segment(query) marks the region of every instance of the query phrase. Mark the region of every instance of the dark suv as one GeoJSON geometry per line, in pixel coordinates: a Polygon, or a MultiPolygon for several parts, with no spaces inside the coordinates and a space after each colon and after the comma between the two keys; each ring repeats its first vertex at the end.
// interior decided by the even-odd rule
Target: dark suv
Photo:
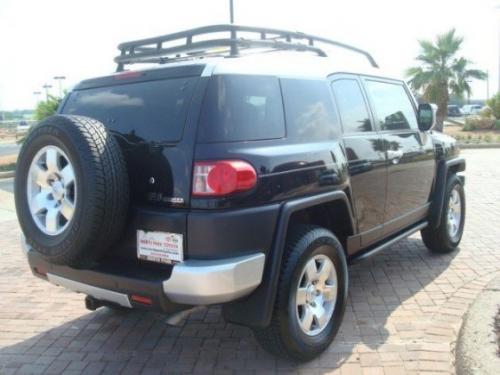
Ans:
{"type": "Polygon", "coordinates": [[[117,74],[83,81],[68,94],[56,115],[43,121],[31,131],[22,148],[17,167],[15,185],[16,208],[25,239],[25,250],[33,274],[50,282],[87,295],[86,304],[91,310],[101,306],[144,309],[168,313],[173,320],[198,305],[223,304],[222,313],[227,321],[251,327],[261,345],[275,354],[302,360],[311,359],[330,345],[341,323],[348,294],[348,262],[371,255],[420,230],[425,244],[432,252],[447,253],[459,246],[464,226],[465,202],[462,177],[456,175],[466,168],[453,138],[431,131],[435,121],[435,105],[418,105],[403,81],[385,76],[368,53],[350,46],[306,34],[261,28],[221,24],[119,45],[117,74]],[[346,66],[327,56],[323,46],[353,51],[353,62],[346,66]],[[124,70],[129,64],[157,64],[148,70],[124,70]],[[354,64],[356,56],[367,58],[371,66],[354,64]]]}

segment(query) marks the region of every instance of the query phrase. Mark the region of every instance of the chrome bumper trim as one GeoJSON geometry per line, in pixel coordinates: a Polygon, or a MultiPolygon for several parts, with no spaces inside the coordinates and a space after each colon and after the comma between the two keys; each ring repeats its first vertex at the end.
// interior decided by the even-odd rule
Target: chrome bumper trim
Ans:
{"type": "Polygon", "coordinates": [[[59,276],[53,274],[47,273],[47,277],[48,281],[56,285],[58,285],[79,293],[83,293],[90,296],[94,297],[96,299],[104,301],[112,302],[127,308],[133,308],[127,295],[109,290],[97,287],[72,280],[59,276]]]}
{"type": "Polygon", "coordinates": [[[174,265],[170,279],[163,282],[163,290],[169,299],[177,303],[193,305],[204,305],[221,303],[231,301],[250,293],[261,283],[265,261],[265,255],[261,253],[251,255],[217,260],[190,260],[174,265]]]}

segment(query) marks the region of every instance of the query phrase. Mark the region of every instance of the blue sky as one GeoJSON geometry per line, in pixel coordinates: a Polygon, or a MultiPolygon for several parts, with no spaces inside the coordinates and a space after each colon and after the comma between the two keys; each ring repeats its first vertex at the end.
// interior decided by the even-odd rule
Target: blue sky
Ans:
{"type": "MultiPolygon", "coordinates": [[[[93,0],[43,0],[0,0],[0,41],[3,55],[0,61],[0,109],[8,110],[34,107],[36,99],[32,91],[40,91],[43,83],[54,85],[53,93],[57,93],[57,84],[51,79],[56,75],[66,75],[65,87],[69,87],[82,79],[115,71],[113,58],[117,53],[116,45],[122,41],[163,34],[202,25],[228,22],[228,0],[139,1],[93,0]]],[[[498,90],[499,38],[499,0],[433,0],[407,1],[396,0],[362,1],[313,0],[305,1],[283,0],[235,0],[236,23],[298,30],[350,43],[370,51],[385,70],[396,76],[402,76],[405,69],[413,64],[418,50],[417,39],[430,38],[453,27],[465,37],[463,54],[475,62],[476,67],[490,72],[490,95],[498,90]]],[[[486,82],[473,83],[473,98],[486,98],[486,82]]]]}

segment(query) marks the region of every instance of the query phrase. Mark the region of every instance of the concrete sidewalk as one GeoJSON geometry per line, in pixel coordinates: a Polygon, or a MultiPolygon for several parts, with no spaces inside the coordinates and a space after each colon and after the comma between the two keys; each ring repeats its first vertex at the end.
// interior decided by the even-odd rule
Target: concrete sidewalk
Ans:
{"type": "Polygon", "coordinates": [[[497,341],[497,335],[494,329],[494,320],[500,309],[500,275],[493,279],[488,285],[479,295],[473,303],[466,315],[458,338],[456,356],[456,365],[457,373],[463,375],[473,374],[492,375],[498,375],[500,372],[500,362],[499,349],[497,341]]]}

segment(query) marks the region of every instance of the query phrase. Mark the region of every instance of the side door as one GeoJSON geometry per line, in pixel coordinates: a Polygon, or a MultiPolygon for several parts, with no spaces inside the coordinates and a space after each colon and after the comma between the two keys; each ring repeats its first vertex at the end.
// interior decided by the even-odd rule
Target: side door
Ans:
{"type": "Polygon", "coordinates": [[[343,140],[348,162],[348,168],[350,175],[350,182],[353,198],[355,215],[357,219],[358,231],[360,235],[356,237],[356,242],[348,247],[351,254],[361,247],[365,247],[378,240],[382,235],[385,210],[386,188],[386,179],[385,152],[379,135],[374,126],[372,117],[358,77],[351,75],[335,75],[332,80],[332,87],[336,103],[339,111],[343,134],[343,140]]]}
{"type": "Polygon", "coordinates": [[[384,235],[389,235],[424,218],[427,214],[429,206],[429,198],[435,173],[435,160],[433,144],[430,135],[426,132],[421,132],[418,128],[415,102],[411,97],[407,88],[403,82],[364,77],[362,80],[370,101],[386,154],[387,166],[387,192],[384,222],[384,235]]]}

